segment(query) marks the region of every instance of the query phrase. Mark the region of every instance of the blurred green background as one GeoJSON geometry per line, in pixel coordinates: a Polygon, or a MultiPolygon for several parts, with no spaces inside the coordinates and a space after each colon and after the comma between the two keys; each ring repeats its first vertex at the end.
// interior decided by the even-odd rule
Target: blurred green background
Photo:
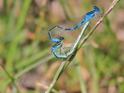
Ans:
{"type": "MultiPolygon", "coordinates": [[[[76,20],[81,18],[83,14],[92,9],[94,5],[98,6],[102,10],[102,14],[110,5],[113,0],[106,0],[108,1],[102,0],[0,0],[0,93],[43,93],[47,89],[53,78],[61,62],[61,60],[56,59],[51,53],[50,46],[51,48],[51,44],[48,38],[48,29],[56,24],[75,23],[76,20]]],[[[111,14],[105,18],[103,23],[98,27],[96,31],[92,36],[81,49],[80,49],[71,65],[69,67],[60,78],[57,83],[54,89],[56,90],[53,93],[98,93],[124,93],[124,4],[124,0],[121,0],[119,4],[115,7],[111,14]]]]}

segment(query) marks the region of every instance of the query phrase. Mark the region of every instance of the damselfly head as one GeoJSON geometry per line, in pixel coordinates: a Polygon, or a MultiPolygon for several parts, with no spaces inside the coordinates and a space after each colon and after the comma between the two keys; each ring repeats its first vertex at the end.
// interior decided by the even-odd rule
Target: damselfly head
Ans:
{"type": "Polygon", "coordinates": [[[96,6],[95,5],[93,11],[94,9],[95,18],[96,20],[100,18],[101,17],[101,13],[100,9],[96,6]]]}
{"type": "Polygon", "coordinates": [[[94,6],[94,11],[96,14],[100,13],[100,9],[96,6],[94,6]]]}
{"type": "Polygon", "coordinates": [[[61,41],[64,40],[64,37],[60,37],[62,36],[58,37],[61,41]]]}

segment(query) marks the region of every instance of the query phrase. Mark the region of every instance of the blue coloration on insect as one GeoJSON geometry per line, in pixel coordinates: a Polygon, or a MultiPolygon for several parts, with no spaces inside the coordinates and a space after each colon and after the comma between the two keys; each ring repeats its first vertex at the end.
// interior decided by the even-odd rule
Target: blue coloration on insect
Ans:
{"type": "Polygon", "coordinates": [[[64,37],[52,38],[51,34],[52,33],[48,32],[49,38],[53,43],[60,43],[63,39],[64,41],[64,37]]]}
{"type": "Polygon", "coordinates": [[[69,56],[73,54],[74,55],[75,54],[80,41],[82,36],[83,36],[84,33],[90,22],[87,22],[84,26],[81,32],[73,46],[69,51],[70,52],[65,53],[64,51],[64,54],[60,53],[62,54],[58,53],[59,49],[61,51],[63,43],[63,40],[59,42],[54,44],[51,49],[51,50],[55,57],[59,59],[63,59],[66,60],[69,56]]]}
{"type": "Polygon", "coordinates": [[[55,51],[57,51],[62,47],[62,43],[57,43],[53,46],[52,46],[51,50],[55,57],[61,59],[61,58],[64,59],[66,58],[66,54],[64,55],[59,54],[55,51]],[[57,45],[56,46],[56,44],[57,44],[57,45]]]}
{"type": "Polygon", "coordinates": [[[81,22],[74,26],[75,27],[69,28],[64,28],[59,26],[55,26],[49,30],[48,34],[49,36],[49,40],[50,38],[51,42],[56,43],[52,46],[51,50],[55,57],[56,55],[56,58],[63,59],[67,59],[70,55],[74,54],[73,53],[76,49],[78,45],[79,41],[81,38],[80,33],[78,37],[80,39],[77,39],[76,43],[74,45],[73,49],[70,49],[69,53],[65,54],[67,53],[62,54],[60,53],[59,55],[58,51],[60,50],[60,52],[63,44],[64,37],[60,37],[62,36],[54,38],[51,36],[51,30],[55,28],[56,27],[61,29],[65,31],[73,31],[81,27],[82,26],[84,26],[81,33],[82,36],[84,32],[87,28],[90,22],[96,15],[100,13],[100,9],[96,6],[94,6],[93,10],[85,14],[81,22]]]}
{"type": "MultiPolygon", "coordinates": [[[[85,14],[81,22],[74,26],[75,27],[69,28],[64,28],[64,30],[73,31],[79,28],[87,22],[89,21],[94,17],[96,17],[94,16],[100,13],[100,9],[96,6],[94,6],[93,10],[85,14]]],[[[60,28],[60,27],[59,26],[59,28],[60,28]]],[[[62,28],[62,27],[61,26],[61,28],[62,28]]]]}

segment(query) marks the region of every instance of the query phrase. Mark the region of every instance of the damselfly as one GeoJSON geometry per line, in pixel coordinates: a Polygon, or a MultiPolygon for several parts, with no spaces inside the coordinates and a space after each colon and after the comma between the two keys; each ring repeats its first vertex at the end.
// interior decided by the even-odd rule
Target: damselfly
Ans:
{"type": "Polygon", "coordinates": [[[78,23],[73,27],[69,28],[65,28],[58,25],[51,28],[49,31],[55,28],[59,28],[63,30],[64,31],[75,31],[75,30],[80,28],[82,26],[87,22],[94,18],[96,15],[100,13],[100,9],[96,6],[95,6],[92,8],[94,9],[84,15],[81,21],[78,23]]]}
{"type": "Polygon", "coordinates": [[[82,22],[80,22],[73,27],[69,28],[64,28],[60,26],[55,26],[49,30],[48,34],[50,39],[54,44],[51,49],[52,52],[57,58],[62,59],[66,59],[71,55],[75,53],[82,37],[84,34],[84,33],[86,30],[91,21],[96,15],[100,13],[100,9],[98,7],[94,6],[93,10],[85,14],[82,20],[80,21],[82,22]],[[65,49],[62,48],[63,44],[64,37],[61,36],[57,37],[52,37],[51,32],[54,28],[58,28],[63,30],[61,31],[73,31],[81,27],[82,26],[83,26],[82,30],[74,44],[73,47],[71,47],[69,51],[66,53],[62,51],[65,49]]]}

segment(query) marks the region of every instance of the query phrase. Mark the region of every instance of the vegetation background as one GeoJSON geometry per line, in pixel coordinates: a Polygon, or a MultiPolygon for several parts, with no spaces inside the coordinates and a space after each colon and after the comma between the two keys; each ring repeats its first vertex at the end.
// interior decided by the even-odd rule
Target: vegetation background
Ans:
{"type": "MultiPolygon", "coordinates": [[[[103,13],[110,5],[113,0],[0,0],[0,93],[43,93],[47,89],[51,82],[61,62],[61,60],[56,59],[51,53],[50,49],[51,45],[50,41],[47,34],[49,28],[57,24],[63,24],[67,23],[69,24],[75,23],[75,20],[80,19],[87,11],[91,10],[94,5],[100,7],[103,13]]],[[[53,93],[114,93],[124,93],[124,0],[120,0],[119,4],[115,7],[109,16],[105,18],[103,23],[98,27],[96,32],[92,36],[86,43],[84,47],[79,50],[74,60],[62,75],[59,79],[54,89],[53,93]]],[[[72,35],[68,35],[68,39],[72,39],[76,36],[72,35]]]]}

